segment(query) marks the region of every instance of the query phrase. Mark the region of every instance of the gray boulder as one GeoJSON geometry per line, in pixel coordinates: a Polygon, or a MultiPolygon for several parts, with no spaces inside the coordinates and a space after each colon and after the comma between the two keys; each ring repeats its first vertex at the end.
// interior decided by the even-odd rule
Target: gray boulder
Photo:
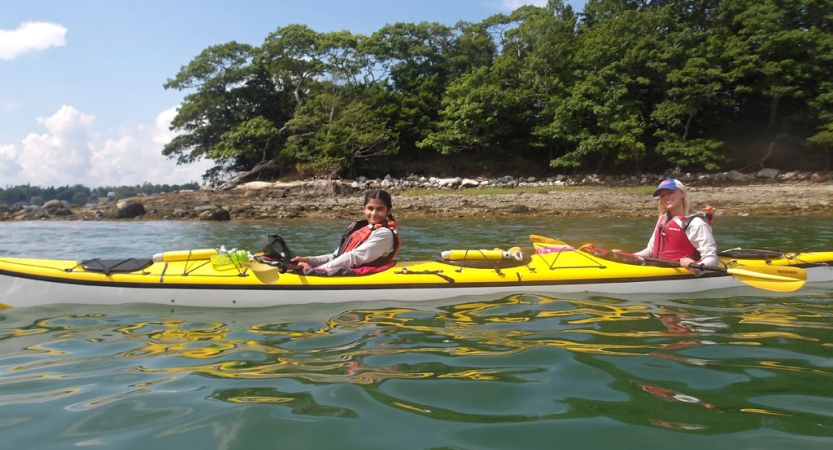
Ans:
{"type": "Polygon", "coordinates": [[[756,176],[759,178],[775,179],[778,176],[779,172],[777,169],[768,168],[764,168],[757,172],[756,176]]]}
{"type": "Polygon", "coordinates": [[[216,208],[210,211],[205,211],[199,214],[199,220],[204,221],[228,221],[231,219],[230,214],[226,209],[222,208],[216,208]]]}
{"type": "Polygon", "coordinates": [[[42,209],[47,215],[52,216],[61,216],[72,215],[72,211],[67,208],[66,204],[60,201],[56,200],[50,200],[44,204],[42,209]]]}
{"type": "Polygon", "coordinates": [[[145,209],[143,204],[132,200],[120,200],[116,205],[114,216],[118,219],[132,219],[141,216],[145,214],[145,209]]]}

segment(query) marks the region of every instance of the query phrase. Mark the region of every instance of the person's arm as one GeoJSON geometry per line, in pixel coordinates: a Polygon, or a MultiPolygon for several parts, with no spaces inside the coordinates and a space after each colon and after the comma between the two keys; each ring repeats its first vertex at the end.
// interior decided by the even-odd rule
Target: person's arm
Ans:
{"type": "Polygon", "coordinates": [[[656,234],[657,227],[659,227],[660,222],[662,219],[662,215],[657,221],[654,229],[652,229],[650,238],[646,247],[642,250],[633,254],[641,258],[653,257],[654,242],[656,234]]]}
{"type": "Polygon", "coordinates": [[[332,254],[328,254],[316,256],[297,256],[291,259],[291,263],[299,267],[305,268],[308,267],[314,267],[318,265],[324,264],[334,259],[338,249],[336,249],[332,254]]]}
{"type": "Polygon", "coordinates": [[[335,251],[334,253],[308,257],[307,258],[308,265],[312,267],[317,267],[321,265],[325,264],[335,259],[335,251]]]}
{"type": "Polygon", "coordinates": [[[373,231],[368,239],[356,248],[337,257],[324,264],[313,267],[325,270],[345,267],[352,268],[357,267],[372,262],[381,257],[389,253],[393,250],[394,240],[393,232],[387,228],[380,228],[373,231]]]}
{"type": "Polygon", "coordinates": [[[637,252],[633,254],[641,258],[652,257],[652,252],[654,244],[654,238],[655,234],[653,231],[652,233],[646,248],[638,252],[637,252]]]}
{"type": "Polygon", "coordinates": [[[702,218],[697,217],[692,219],[686,232],[687,237],[700,254],[700,263],[712,267],[718,267],[719,261],[717,246],[711,228],[702,218]]]}

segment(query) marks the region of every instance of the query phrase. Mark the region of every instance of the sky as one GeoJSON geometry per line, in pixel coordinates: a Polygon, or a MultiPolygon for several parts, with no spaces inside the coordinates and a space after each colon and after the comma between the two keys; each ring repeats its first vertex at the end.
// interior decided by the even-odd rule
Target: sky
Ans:
{"type": "MultiPolygon", "coordinates": [[[[161,154],[162,148],[176,135],[169,128],[177,108],[188,91],[165,90],[162,85],[205,48],[232,41],[260,45],[272,30],[291,24],[304,24],[319,32],[344,30],[368,35],[388,24],[399,23],[437,22],[453,26],[459,21],[479,22],[494,14],[508,13],[525,4],[544,6],[547,0],[251,0],[221,1],[150,0],[132,1],[94,0],[5,0],[0,3],[0,188],[26,184],[43,187],[81,184],[89,187],[135,185],[147,182],[155,184],[203,183],[201,176],[213,163],[205,160],[181,166],[161,154]]],[[[567,0],[579,12],[586,0],[567,0]]]]}

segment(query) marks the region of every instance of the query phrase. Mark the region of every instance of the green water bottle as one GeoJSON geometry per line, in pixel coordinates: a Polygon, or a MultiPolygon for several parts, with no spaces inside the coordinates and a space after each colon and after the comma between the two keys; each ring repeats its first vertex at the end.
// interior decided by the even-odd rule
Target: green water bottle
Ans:
{"type": "Polygon", "coordinates": [[[237,250],[233,249],[229,252],[222,252],[215,255],[211,256],[211,263],[215,270],[224,271],[224,270],[241,269],[243,268],[243,263],[251,260],[250,254],[245,250],[237,250]]]}

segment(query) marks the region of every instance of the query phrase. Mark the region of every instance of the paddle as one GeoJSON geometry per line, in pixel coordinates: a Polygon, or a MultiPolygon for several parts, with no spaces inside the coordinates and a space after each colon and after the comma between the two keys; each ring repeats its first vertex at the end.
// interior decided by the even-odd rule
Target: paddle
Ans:
{"type": "Polygon", "coordinates": [[[243,262],[243,266],[249,268],[261,283],[270,284],[277,282],[280,277],[280,269],[254,260],[252,261],[243,262]]]}
{"type": "Polygon", "coordinates": [[[540,248],[544,248],[556,246],[561,247],[569,247],[569,244],[559,240],[533,234],[529,236],[533,244],[536,249],[540,248]]]}
{"type": "MultiPolygon", "coordinates": [[[[693,264],[689,267],[700,270],[732,274],[739,282],[761,289],[779,292],[792,292],[802,288],[806,281],[806,271],[800,268],[789,266],[757,265],[732,268],[712,267],[701,264],[693,264]]],[[[663,265],[673,267],[681,267],[679,262],[652,258],[644,258],[647,263],[657,265],[663,265]]]]}

